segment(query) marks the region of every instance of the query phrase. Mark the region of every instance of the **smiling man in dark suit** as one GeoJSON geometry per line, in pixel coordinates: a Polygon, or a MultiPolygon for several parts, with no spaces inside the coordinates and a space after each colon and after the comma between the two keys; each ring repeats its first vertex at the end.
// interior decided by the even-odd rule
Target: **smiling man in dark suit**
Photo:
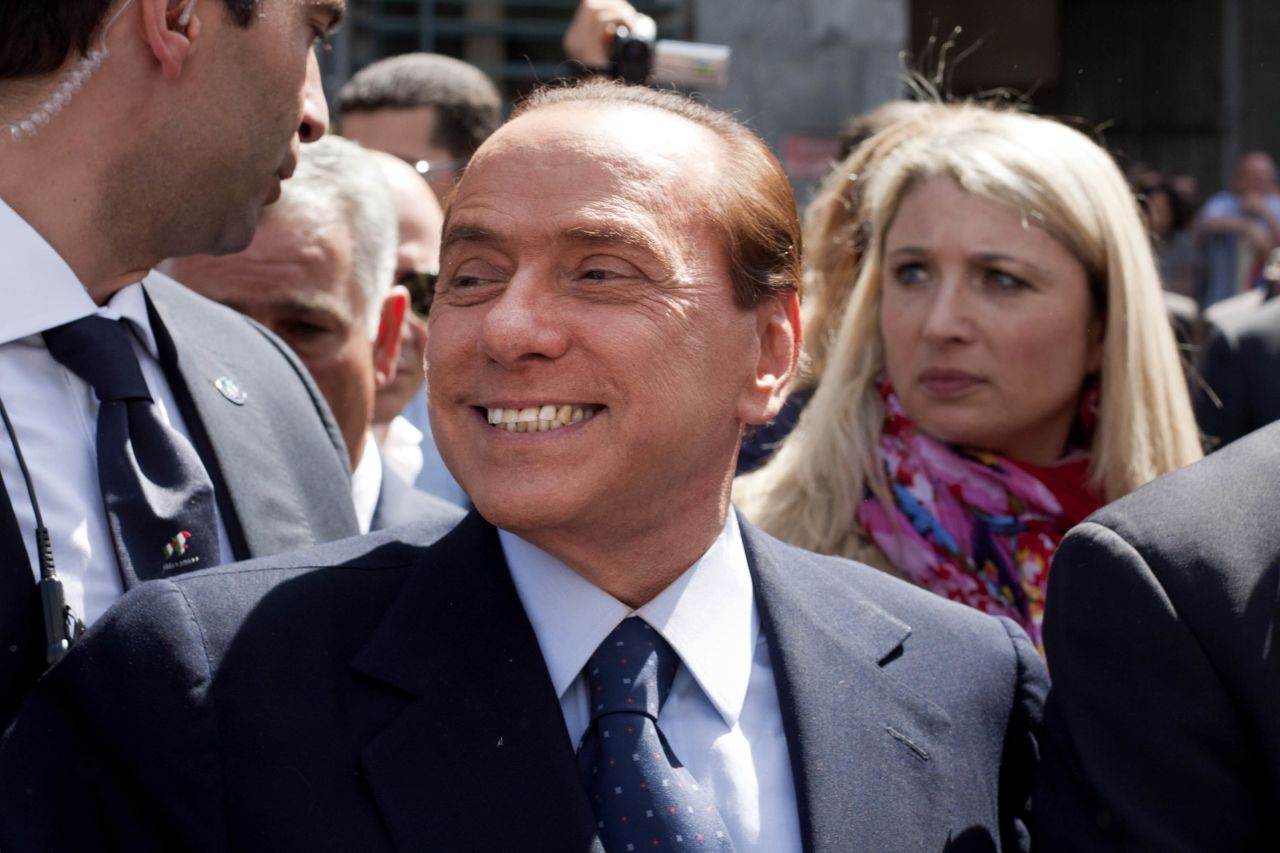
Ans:
{"type": "Polygon", "coordinates": [[[434,545],[430,528],[370,536],[297,554],[144,585],[105,617],[48,677],[0,744],[0,845],[17,850],[89,844],[147,849],[574,850],[989,850],[1027,847],[1025,819],[1046,673],[1022,630],[855,564],[794,549],[753,530],[728,504],[741,430],[776,414],[798,363],[799,226],[787,179],[762,142],[730,117],[673,94],[599,83],[536,94],[480,150],[462,179],[448,215],[428,344],[433,427],[446,461],[474,500],[476,511],[434,545]],[[111,684],[111,703],[83,701],[111,684]]]}
{"type": "Polygon", "coordinates": [[[6,310],[0,321],[0,393],[14,427],[0,442],[0,721],[8,718],[23,694],[80,623],[92,623],[123,591],[141,580],[314,544],[355,533],[343,442],[323,401],[297,361],[274,335],[148,270],[167,256],[235,251],[249,243],[261,207],[277,195],[303,144],[321,137],[328,119],[312,47],[343,13],[343,0],[86,0],[77,3],[7,2],[0,37],[0,288],[6,310]],[[36,517],[49,529],[50,549],[37,546],[36,517]],[[31,470],[30,495],[16,447],[31,470]]]}

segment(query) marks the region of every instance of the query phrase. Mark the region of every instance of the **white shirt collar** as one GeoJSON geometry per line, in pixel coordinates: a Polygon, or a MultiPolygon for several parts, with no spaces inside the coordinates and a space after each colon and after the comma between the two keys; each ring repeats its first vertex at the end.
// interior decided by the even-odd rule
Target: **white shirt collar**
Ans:
{"type": "Polygon", "coordinates": [[[128,319],[144,346],[155,359],[159,357],[142,290],[137,283],[122,288],[101,309],[96,305],[73,271],[49,243],[0,198],[0,254],[9,266],[0,282],[0,302],[9,309],[0,314],[0,344],[22,339],[40,332],[96,313],[113,320],[128,319]]]}
{"type": "MultiPolygon", "coordinates": [[[[750,574],[735,513],[729,510],[723,529],[706,553],[656,598],[634,611],[665,638],[729,727],[736,725],[746,696],[759,629],[750,574]]],[[[581,673],[591,655],[618,623],[634,613],[629,607],[586,580],[557,559],[507,531],[499,530],[499,536],[519,597],[532,624],[558,696],[563,697],[581,673]]]]}
{"type": "Polygon", "coordinates": [[[360,533],[366,533],[370,531],[382,487],[383,469],[380,454],[375,440],[371,433],[367,432],[365,438],[360,459],[352,473],[352,496],[360,533]]]}

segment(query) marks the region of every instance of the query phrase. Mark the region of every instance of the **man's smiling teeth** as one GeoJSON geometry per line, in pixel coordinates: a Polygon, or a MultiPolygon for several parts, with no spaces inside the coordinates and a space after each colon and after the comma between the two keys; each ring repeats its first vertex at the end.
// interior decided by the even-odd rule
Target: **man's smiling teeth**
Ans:
{"type": "Polygon", "coordinates": [[[529,407],[520,409],[508,408],[487,408],[487,418],[490,425],[512,432],[545,432],[590,419],[599,411],[600,406],[580,406],[565,404],[547,404],[540,407],[529,407]]]}

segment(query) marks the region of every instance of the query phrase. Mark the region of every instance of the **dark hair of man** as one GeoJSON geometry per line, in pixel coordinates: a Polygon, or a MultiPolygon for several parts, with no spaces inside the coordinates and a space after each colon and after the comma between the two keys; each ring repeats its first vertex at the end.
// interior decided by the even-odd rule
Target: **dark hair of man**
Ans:
{"type": "Polygon", "coordinates": [[[561,105],[639,106],[659,110],[684,118],[713,132],[725,146],[721,172],[709,211],[724,233],[731,264],[735,302],[742,308],[753,308],[778,295],[801,291],[801,231],[794,197],[787,178],[776,158],[758,136],[729,115],[677,93],[592,79],[582,83],[538,89],[516,106],[512,118],[543,108],[561,105]]]}
{"type": "Polygon", "coordinates": [[[414,53],[396,56],[371,64],[352,77],[338,94],[338,107],[341,115],[387,109],[409,109],[429,106],[434,109],[436,122],[429,144],[449,151],[454,158],[468,158],[499,125],[502,118],[502,99],[493,82],[475,66],[447,56],[425,53],[414,53]]]}
{"type": "MultiPolygon", "coordinates": [[[[52,73],[61,67],[73,51],[78,58],[89,51],[93,39],[109,10],[116,4],[117,0],[0,0],[0,20],[5,24],[0,29],[0,79],[15,79],[52,73]]],[[[260,0],[222,0],[235,23],[241,27],[249,27],[260,0]]]]}

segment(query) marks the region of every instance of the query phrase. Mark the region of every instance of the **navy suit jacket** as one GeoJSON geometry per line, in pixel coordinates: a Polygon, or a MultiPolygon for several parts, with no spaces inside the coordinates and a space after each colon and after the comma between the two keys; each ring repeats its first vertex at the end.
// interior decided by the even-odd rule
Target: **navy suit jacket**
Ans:
{"type": "Polygon", "coordinates": [[[1280,835],[1280,547],[1275,515],[1280,503],[1280,424],[1265,427],[1197,463],[1160,478],[1094,514],[1066,536],[1056,554],[1049,583],[1044,637],[1054,681],[1046,712],[1046,743],[1035,808],[1041,849],[1048,851],[1275,851],[1280,835]]]}
{"type": "MultiPolygon", "coordinates": [[[[437,542],[438,528],[423,526],[348,540],[305,552],[148,583],[128,594],[38,685],[0,744],[0,848],[13,853],[45,849],[246,851],[601,850],[555,690],[509,574],[495,530],[474,513],[437,542]]],[[[1022,850],[1046,675],[1036,652],[1018,627],[933,596],[859,564],[810,554],[771,539],[743,522],[743,537],[775,673],[807,851],[1022,850]]]]}
{"type": "MultiPolygon", "coordinates": [[[[278,338],[243,316],[199,296],[166,277],[153,273],[144,284],[162,366],[194,445],[213,481],[219,510],[236,559],[273,554],[355,534],[357,527],[350,492],[347,452],[327,406],[300,362],[278,338]],[[233,380],[245,394],[243,404],[232,403],[214,384],[221,376],[233,380]]],[[[7,720],[21,697],[44,669],[44,637],[39,598],[23,542],[33,534],[19,529],[6,491],[0,482],[0,591],[0,663],[0,721],[7,720]]],[[[38,495],[42,472],[33,472],[38,495]]]]}

